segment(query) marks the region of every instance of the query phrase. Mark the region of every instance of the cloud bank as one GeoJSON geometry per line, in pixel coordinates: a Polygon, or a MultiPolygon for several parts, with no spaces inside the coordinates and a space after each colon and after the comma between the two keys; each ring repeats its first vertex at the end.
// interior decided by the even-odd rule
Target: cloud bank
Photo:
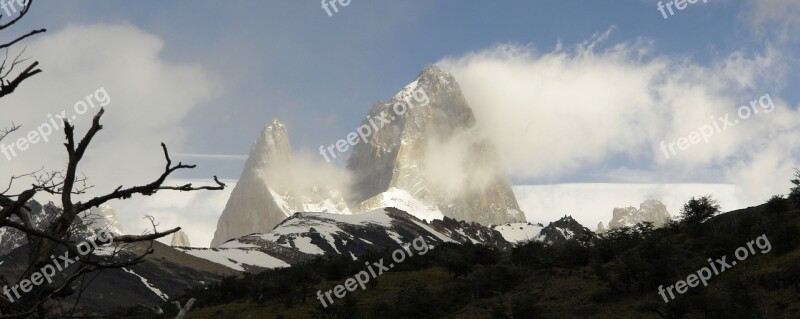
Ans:
{"type": "Polygon", "coordinates": [[[548,183],[575,174],[595,175],[598,171],[607,172],[606,179],[615,179],[615,173],[641,176],[636,183],[688,182],[734,183],[745,190],[744,196],[752,202],[764,201],[772,194],[786,193],[793,167],[798,166],[798,147],[800,143],[800,113],[782,101],[775,91],[781,87],[786,62],[778,51],[768,46],[755,55],[733,52],[704,67],[686,58],[654,56],[650,53],[653,44],[645,40],[604,45],[610,31],[570,48],[560,45],[550,52],[538,53],[533,47],[510,44],[503,44],[462,56],[443,59],[438,64],[457,78],[482,128],[497,146],[507,168],[514,177],[548,183]],[[761,113],[714,136],[708,144],[703,142],[667,160],[659,148],[661,141],[674,141],[707,124],[711,117],[721,117],[728,113],[735,115],[739,107],[765,94],[771,94],[776,109],[769,113],[761,113]]]}
{"type": "MultiPolygon", "coordinates": [[[[21,130],[4,141],[8,143],[49,120],[50,116],[67,109],[68,118],[73,113],[73,105],[101,87],[105,88],[111,101],[102,120],[104,129],[97,134],[78,170],[89,178],[88,184],[96,186],[85,195],[75,196],[76,200],[85,200],[102,193],[109,193],[120,185],[131,186],[152,182],[163,172],[165,161],[159,143],[164,141],[173,152],[182,149],[189,130],[182,122],[190,112],[196,111],[201,103],[213,97],[218,86],[211,74],[201,67],[168,61],[161,56],[164,44],[160,38],[130,25],[102,25],[72,26],[54,32],[49,32],[27,43],[26,55],[39,62],[44,72],[23,83],[16,93],[3,98],[0,107],[0,125],[5,126],[13,122],[24,125],[21,130]]],[[[7,181],[10,175],[33,171],[43,167],[49,170],[64,170],[66,161],[63,130],[53,134],[49,142],[39,142],[9,161],[0,157],[0,180],[7,181]]],[[[149,212],[147,202],[138,197],[131,200],[109,202],[119,213],[120,222],[131,232],[143,231],[149,224],[141,218],[149,212]]],[[[98,108],[75,117],[76,135],[83,136],[98,108]]],[[[161,222],[161,228],[185,226],[196,217],[187,211],[181,218],[161,222]]],[[[56,199],[37,195],[37,200],[46,201],[56,199]]],[[[22,180],[17,185],[23,187],[33,181],[22,180]]]]}

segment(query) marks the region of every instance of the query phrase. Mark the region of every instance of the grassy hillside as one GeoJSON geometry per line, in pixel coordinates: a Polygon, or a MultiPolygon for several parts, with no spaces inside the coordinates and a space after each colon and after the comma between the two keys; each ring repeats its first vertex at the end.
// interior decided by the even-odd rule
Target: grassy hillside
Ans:
{"type": "MultiPolygon", "coordinates": [[[[391,260],[388,254],[376,253],[353,260],[349,257],[320,260],[290,268],[226,279],[205,289],[193,291],[181,301],[193,297],[198,299],[189,318],[563,318],[800,318],[800,231],[800,211],[786,200],[776,197],[767,204],[719,215],[703,223],[679,222],[654,230],[646,225],[614,230],[589,243],[576,241],[556,247],[538,243],[529,243],[504,252],[481,246],[467,245],[442,245],[424,255],[411,258],[367,284],[366,290],[358,289],[324,309],[316,295],[318,289],[325,291],[366,269],[365,261],[391,260]],[[709,265],[708,261],[727,256],[727,262],[736,261],[734,250],[765,234],[770,250],[752,244],[755,254],[707,280],[709,287],[697,286],[665,303],[658,291],[660,285],[667,287],[709,265]]],[[[164,305],[170,316],[175,306],[164,305]]]]}

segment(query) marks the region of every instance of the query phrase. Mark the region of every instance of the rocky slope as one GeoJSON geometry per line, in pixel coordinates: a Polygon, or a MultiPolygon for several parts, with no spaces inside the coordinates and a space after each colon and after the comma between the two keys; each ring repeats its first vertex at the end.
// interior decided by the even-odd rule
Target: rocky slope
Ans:
{"type": "Polygon", "coordinates": [[[286,183],[287,176],[279,176],[271,173],[288,167],[292,160],[292,152],[287,131],[284,125],[277,120],[273,120],[270,124],[266,125],[252,146],[242,174],[233,191],[219,220],[211,246],[216,247],[228,240],[254,233],[265,233],[296,212],[307,211],[315,211],[331,213],[345,213],[349,214],[349,210],[341,194],[337,191],[317,187],[308,189],[297,189],[290,183],[286,183]]]}
{"type": "Polygon", "coordinates": [[[598,226],[597,232],[601,233],[608,230],[623,227],[631,227],[641,222],[652,222],[654,227],[658,228],[671,221],[671,216],[664,204],[656,200],[647,200],[642,203],[638,209],[634,207],[618,208],[613,209],[613,217],[606,228],[601,222],[598,226]]]}
{"type": "Polygon", "coordinates": [[[541,223],[506,223],[508,224],[494,225],[490,227],[500,232],[503,236],[505,240],[515,244],[533,241],[541,240],[540,235],[544,227],[541,223]]]}
{"type": "Polygon", "coordinates": [[[91,225],[90,227],[96,231],[103,230],[118,235],[124,234],[124,227],[118,222],[116,210],[107,204],[103,204],[98,207],[94,207],[80,216],[87,224],[91,225]]]}
{"type": "Polygon", "coordinates": [[[276,226],[271,232],[263,234],[251,234],[225,243],[216,248],[177,248],[185,253],[221,264],[236,270],[255,271],[271,268],[286,267],[293,264],[322,256],[343,255],[356,258],[370,251],[382,251],[410,244],[413,239],[422,236],[432,247],[444,242],[473,243],[481,243],[504,249],[512,248],[512,243],[506,240],[500,232],[480,224],[447,218],[426,222],[398,209],[387,208],[356,215],[339,215],[319,213],[297,213],[276,226]]]}
{"type": "MultiPolygon", "coordinates": [[[[140,305],[154,306],[170,298],[180,296],[192,288],[200,287],[206,283],[220,280],[224,276],[236,275],[238,272],[227,267],[203,259],[188,255],[161,243],[153,242],[153,253],[149,255],[139,264],[118,269],[106,269],[85,277],[86,282],[82,283],[80,279],[72,284],[73,293],[83,284],[90,287],[79,296],[75,293],[62,299],[71,305],[80,296],[81,307],[85,309],[101,311],[117,307],[128,307],[140,305]]],[[[0,273],[9,278],[23,271],[26,265],[20,261],[26,260],[26,246],[4,256],[0,256],[0,273]]],[[[124,256],[131,252],[140,252],[150,247],[145,242],[132,245],[127,245],[119,255],[124,256]]],[[[63,278],[78,267],[74,264],[69,268],[57,274],[63,278]]],[[[97,258],[108,258],[100,254],[97,258]]]]}
{"type": "Polygon", "coordinates": [[[540,235],[537,239],[544,242],[555,245],[563,244],[570,240],[577,240],[583,242],[591,242],[598,236],[588,228],[583,226],[570,216],[566,216],[556,221],[552,222],[542,229],[540,235]]]}
{"type": "MultiPolygon", "coordinates": [[[[109,231],[117,235],[123,234],[122,226],[118,222],[114,209],[107,205],[103,205],[100,207],[93,208],[77,217],[77,219],[71,230],[72,238],[77,241],[94,236],[101,230],[109,231]]],[[[36,229],[45,230],[50,227],[51,224],[62,212],[61,208],[51,203],[43,205],[34,200],[30,200],[26,206],[30,209],[30,215],[32,219],[32,224],[36,229]]],[[[0,256],[8,254],[17,248],[27,244],[27,238],[24,233],[15,229],[8,227],[2,227],[0,230],[0,256]]],[[[19,222],[19,219],[15,216],[11,216],[12,221],[19,222]]]]}
{"type": "Polygon", "coordinates": [[[335,214],[358,214],[388,207],[404,210],[419,218],[429,221],[446,217],[488,225],[525,221],[525,217],[518,205],[505,174],[499,165],[492,145],[482,137],[476,126],[476,120],[453,77],[435,67],[429,67],[422,72],[419,77],[387,102],[375,104],[362,124],[373,128],[366,143],[362,141],[355,145],[347,166],[355,180],[353,189],[333,189],[322,187],[299,188],[291,180],[297,177],[282,175],[279,179],[274,172],[288,170],[292,163],[292,152],[286,127],[276,120],[266,126],[251,148],[245,167],[219,220],[211,247],[217,247],[228,240],[255,233],[266,233],[285,219],[297,212],[321,212],[335,214]],[[453,174],[441,176],[442,168],[457,169],[453,174]],[[406,109],[395,107],[402,102],[406,109]],[[450,150],[458,150],[460,154],[451,154],[450,150]]]}
{"type": "Polygon", "coordinates": [[[170,246],[175,247],[191,247],[191,243],[188,236],[183,230],[179,230],[179,231],[173,234],[171,241],[170,246]]]}
{"type": "Polygon", "coordinates": [[[374,105],[361,124],[368,126],[377,118],[388,118],[388,125],[382,122],[379,129],[370,136],[368,142],[355,144],[347,166],[355,175],[355,188],[350,202],[364,210],[376,209],[385,204],[383,193],[395,189],[405,191],[426,206],[437,209],[445,216],[460,220],[477,222],[486,225],[525,221],[525,217],[519,208],[507,178],[497,161],[493,146],[481,136],[476,126],[476,120],[457,83],[452,76],[433,66],[425,69],[417,79],[388,101],[374,105]],[[440,176],[443,169],[454,170],[455,174],[448,176],[440,176]]]}

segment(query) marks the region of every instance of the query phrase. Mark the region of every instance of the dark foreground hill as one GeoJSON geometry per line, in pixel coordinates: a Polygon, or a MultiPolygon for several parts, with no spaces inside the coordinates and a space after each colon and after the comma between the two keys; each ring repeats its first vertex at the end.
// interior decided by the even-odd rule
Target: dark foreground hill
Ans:
{"type": "MultiPolygon", "coordinates": [[[[646,225],[618,229],[604,234],[592,244],[572,241],[556,246],[534,241],[505,252],[482,245],[444,244],[421,256],[412,257],[368,283],[365,290],[358,288],[325,309],[317,298],[317,290],[324,292],[367,268],[366,263],[390,258],[389,252],[369,254],[355,260],[349,257],[320,259],[288,268],[231,278],[191,292],[183,298],[183,303],[191,297],[198,300],[190,314],[191,318],[709,318],[800,318],[800,262],[799,235],[800,211],[782,199],[773,199],[767,204],[719,215],[701,224],[675,223],[654,230],[646,225]],[[729,264],[733,261],[739,262],[707,280],[708,286],[693,287],[666,303],[658,291],[659,286],[668,287],[710,265],[708,259],[717,260],[724,256],[729,264]],[[746,260],[736,260],[736,248],[748,246],[752,247],[746,260]]],[[[127,312],[125,317],[153,317],[127,312]]]]}
{"type": "MultiPolygon", "coordinates": [[[[71,309],[77,302],[79,306],[76,317],[106,312],[110,309],[135,305],[146,305],[150,309],[155,308],[149,306],[163,302],[173,296],[183,295],[192,287],[202,287],[204,283],[217,281],[227,276],[232,276],[239,273],[228,268],[212,262],[185,254],[161,243],[153,242],[153,253],[145,257],[141,263],[124,268],[106,269],[89,276],[84,276],[72,283],[68,296],[59,299],[65,309],[71,309]],[[82,293],[78,293],[81,287],[85,287],[82,293]]],[[[20,265],[16,261],[25,260],[28,252],[26,245],[0,258],[0,273],[10,277],[21,272],[24,264],[20,265]]],[[[125,250],[140,252],[151,247],[143,243],[127,246],[125,250]]],[[[57,275],[65,276],[66,272],[57,275]]]]}

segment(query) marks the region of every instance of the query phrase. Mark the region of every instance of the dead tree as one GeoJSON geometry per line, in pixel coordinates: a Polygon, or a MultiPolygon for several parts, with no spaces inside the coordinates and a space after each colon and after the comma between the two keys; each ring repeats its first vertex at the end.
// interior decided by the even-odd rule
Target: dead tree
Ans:
{"type": "MultiPolygon", "coordinates": [[[[79,221],[78,215],[113,200],[126,200],[138,195],[148,196],[164,190],[180,191],[221,190],[226,186],[214,176],[215,186],[196,186],[189,184],[170,186],[165,184],[167,178],[177,170],[194,168],[196,166],[172,162],[166,145],[161,143],[165,164],[163,172],[148,184],[129,187],[120,186],[104,195],[82,200],[76,198],[87,193],[86,178],[79,175],[78,168],[96,134],[102,129],[101,120],[104,113],[103,108],[94,116],[91,127],[85,135],[76,139],[74,127],[64,119],[64,127],[67,168],[63,171],[48,172],[44,170],[12,176],[5,190],[0,187],[0,228],[15,229],[25,234],[27,238],[28,254],[27,267],[15,274],[0,273],[0,287],[17,285],[52,263],[51,256],[58,255],[63,252],[76,259],[74,268],[52,282],[38,286],[31,292],[25,294],[18,300],[8,300],[0,294],[0,318],[24,318],[56,315],[60,318],[71,317],[77,306],[77,300],[71,309],[54,315],[53,304],[62,305],[54,298],[76,293],[71,291],[70,285],[87,274],[104,269],[126,267],[142,262],[146,256],[153,252],[153,241],[181,230],[177,228],[158,232],[153,221],[153,232],[140,235],[122,235],[112,238],[115,248],[111,255],[101,259],[92,253],[86,254],[79,252],[80,245],[71,237],[71,229],[79,221]],[[29,204],[37,193],[60,197],[61,212],[46,228],[40,229],[34,223],[29,204]],[[135,244],[145,245],[145,249],[125,254],[118,253],[135,244]],[[14,184],[27,179],[32,180],[31,184],[14,193],[14,184]]],[[[10,60],[8,53],[10,47],[29,37],[47,31],[41,29],[31,31],[5,44],[0,44],[0,50],[6,50],[6,58],[0,66],[0,99],[13,93],[22,82],[41,72],[36,61],[29,64],[20,72],[15,72],[19,65],[28,61],[20,57],[24,51],[10,60]]],[[[0,30],[8,29],[27,15],[33,0],[28,0],[15,16],[1,16],[4,10],[0,10],[0,30]]],[[[0,130],[0,141],[19,129],[19,125],[12,123],[10,127],[0,130]]],[[[85,285],[81,284],[81,289],[85,289],[85,285]]]]}
{"type": "MultiPolygon", "coordinates": [[[[15,309],[15,315],[0,318],[24,317],[43,310],[47,302],[57,295],[63,296],[73,282],[85,274],[103,269],[127,267],[142,262],[145,256],[153,252],[152,246],[153,241],[179,231],[180,227],[161,232],[154,229],[153,233],[141,235],[127,235],[113,237],[112,242],[121,250],[115,250],[111,260],[99,261],[94,254],[83,254],[79,252],[78,244],[71,239],[71,227],[76,223],[78,215],[113,200],[125,200],[137,195],[149,196],[163,190],[186,191],[209,190],[222,190],[226,186],[214,176],[215,186],[196,186],[189,184],[171,186],[164,184],[168,177],[177,170],[194,168],[195,166],[181,163],[173,164],[165,143],[161,145],[166,164],[162,173],[152,182],[145,185],[126,187],[120,186],[107,194],[91,198],[85,201],[76,201],[73,196],[85,194],[87,188],[84,183],[86,178],[78,178],[78,165],[84,157],[92,140],[103,127],[100,122],[105,110],[101,109],[94,117],[90,129],[78,142],[75,138],[73,126],[66,120],[64,124],[67,154],[67,167],[65,172],[30,174],[37,181],[26,189],[17,194],[0,193],[0,228],[7,227],[19,230],[27,235],[29,248],[28,269],[18,276],[19,280],[29,278],[52,262],[52,256],[59,255],[63,251],[76,258],[79,266],[60,282],[40,287],[35,293],[27,293],[11,307],[11,302],[6,308],[15,309]],[[48,229],[37,229],[32,221],[31,210],[25,205],[38,193],[43,193],[60,196],[62,212],[50,225],[48,229]],[[129,244],[150,243],[149,247],[133,256],[117,254],[129,244]],[[13,221],[12,216],[16,216],[18,221],[13,221]]],[[[16,284],[4,278],[0,278],[3,285],[16,284]]]]}
{"type": "MultiPolygon", "coordinates": [[[[0,98],[13,93],[22,82],[41,72],[37,67],[39,63],[35,61],[31,63],[21,72],[17,73],[13,73],[16,67],[20,64],[25,63],[27,59],[21,59],[21,55],[24,50],[9,62],[8,57],[9,48],[27,38],[46,31],[46,29],[37,29],[17,37],[8,43],[0,44],[0,50],[5,50],[5,58],[0,68],[0,98]]],[[[32,4],[33,0],[28,0],[23,8],[19,8],[20,13],[15,16],[3,16],[2,13],[6,11],[0,12],[0,31],[10,28],[27,15],[32,4]]],[[[6,4],[13,7],[18,1],[14,1],[6,4]]],[[[0,133],[0,139],[6,135],[0,133]]]]}

